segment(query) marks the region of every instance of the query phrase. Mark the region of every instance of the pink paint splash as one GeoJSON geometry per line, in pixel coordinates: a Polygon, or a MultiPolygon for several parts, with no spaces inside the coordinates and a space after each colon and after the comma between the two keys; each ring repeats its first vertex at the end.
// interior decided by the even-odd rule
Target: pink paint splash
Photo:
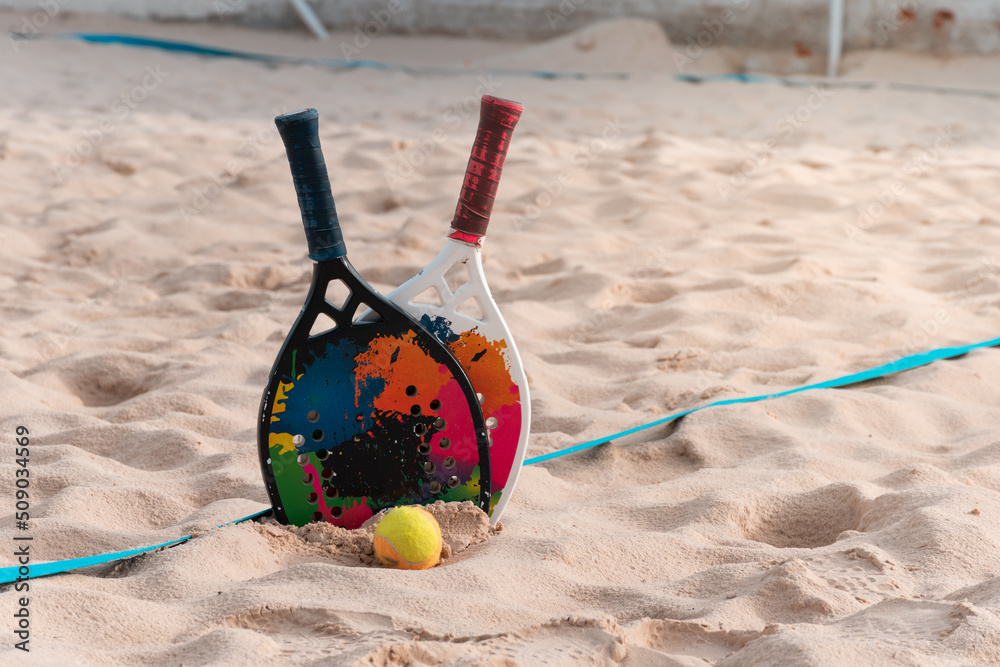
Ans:
{"type": "Polygon", "coordinates": [[[492,492],[496,493],[504,489],[512,469],[517,451],[521,430],[521,407],[519,402],[511,405],[502,406],[491,414],[497,419],[497,427],[490,431],[493,443],[490,449],[491,461],[491,468],[492,492]]]}

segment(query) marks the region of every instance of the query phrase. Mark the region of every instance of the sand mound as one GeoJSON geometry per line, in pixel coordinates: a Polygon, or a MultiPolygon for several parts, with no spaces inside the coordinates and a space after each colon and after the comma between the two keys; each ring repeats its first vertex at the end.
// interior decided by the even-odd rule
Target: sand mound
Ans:
{"type": "MultiPolygon", "coordinates": [[[[323,523],[315,523],[300,527],[282,525],[270,518],[259,524],[254,524],[254,528],[264,536],[284,564],[312,562],[319,558],[349,565],[378,566],[373,549],[375,530],[385,511],[375,515],[356,530],[348,530],[323,523]]],[[[500,530],[490,526],[488,516],[471,502],[455,503],[446,503],[439,501],[426,507],[437,519],[441,527],[443,540],[442,565],[448,564],[449,560],[459,555],[471,546],[484,542],[500,530]]]]}
{"type": "Polygon", "coordinates": [[[476,61],[473,66],[493,68],[593,72],[673,72],[674,68],[669,39],[657,22],[641,19],[624,18],[598,22],[572,33],[506,54],[476,61]]]}

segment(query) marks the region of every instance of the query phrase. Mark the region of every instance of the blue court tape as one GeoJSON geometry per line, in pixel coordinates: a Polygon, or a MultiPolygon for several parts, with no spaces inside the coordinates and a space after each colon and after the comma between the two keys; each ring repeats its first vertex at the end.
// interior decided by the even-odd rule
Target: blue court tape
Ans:
{"type": "Polygon", "coordinates": [[[892,362],[867,370],[830,380],[776,393],[718,401],[690,409],[619,432],[612,435],[593,440],[525,460],[523,465],[532,465],[587,449],[664,424],[701,410],[719,406],[754,402],[791,395],[811,390],[840,387],[882,377],[929,364],[938,360],[957,357],[980,348],[1000,346],[1000,337],[977,343],[962,346],[941,348],[904,357],[892,362]]]}
{"type": "MultiPolygon", "coordinates": [[[[586,79],[603,79],[620,80],[629,79],[632,75],[626,72],[586,72],[508,69],[479,69],[432,66],[413,66],[369,60],[300,57],[260,53],[214,47],[179,41],[118,34],[82,33],[40,33],[29,35],[18,33],[9,33],[13,38],[25,40],[44,39],[78,40],[90,43],[157,49],[203,56],[233,58],[269,64],[308,65],[338,69],[369,69],[417,74],[446,75],[485,75],[530,77],[550,80],[563,79],[581,80],[586,79]]],[[[863,81],[845,81],[814,78],[799,78],[740,73],[706,74],[680,74],[671,75],[674,80],[691,83],[723,81],[747,83],[765,83],[796,87],[820,85],[829,88],[871,89],[881,85],[900,90],[983,97],[1000,99],[1000,91],[969,89],[906,83],[863,81]]]]}
{"type": "Polygon", "coordinates": [[[50,33],[31,35],[11,33],[14,37],[25,40],[48,39],[77,40],[97,44],[107,44],[156,49],[205,56],[239,59],[269,64],[308,65],[338,69],[370,69],[401,72],[410,74],[467,75],[494,74],[500,76],[526,76],[545,79],[627,79],[629,74],[616,72],[606,73],[504,69],[477,69],[430,66],[414,66],[370,60],[357,60],[276,55],[205,46],[193,43],[128,35],[83,33],[50,33]]]}
{"type": "MultiPolygon", "coordinates": [[[[15,566],[0,568],[0,585],[10,584],[20,580],[31,580],[76,569],[102,564],[132,557],[160,549],[177,545],[192,539],[192,534],[150,546],[97,555],[93,556],[32,564],[27,565],[28,573],[25,577],[20,572],[21,566],[15,566]]],[[[273,511],[269,508],[218,526],[212,530],[254,519],[268,514],[273,511]]]]}
{"type": "MultiPolygon", "coordinates": [[[[957,357],[980,348],[1000,346],[1000,338],[962,346],[941,348],[905,357],[871,369],[830,380],[776,393],[718,401],[687,410],[610,435],[525,460],[523,465],[533,465],[587,449],[676,420],[686,415],[708,408],[726,405],[754,402],[791,395],[809,390],[840,387],[882,377],[929,364],[938,360],[957,357]]],[[[10,584],[21,579],[33,579],[132,557],[167,547],[177,545],[192,539],[191,535],[150,546],[86,557],[30,565],[28,577],[21,576],[18,566],[0,568],[0,585],[10,584]]],[[[272,509],[266,509],[216,527],[219,528],[240,523],[269,514],[272,509]]]]}

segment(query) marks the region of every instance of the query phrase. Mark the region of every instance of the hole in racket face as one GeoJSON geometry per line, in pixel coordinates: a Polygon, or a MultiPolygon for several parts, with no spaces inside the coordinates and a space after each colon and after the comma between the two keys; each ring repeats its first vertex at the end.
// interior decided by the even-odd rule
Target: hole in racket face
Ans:
{"type": "Polygon", "coordinates": [[[443,304],[440,293],[436,287],[429,287],[410,300],[411,304],[418,304],[436,306],[441,307],[443,304]]]}
{"type": "Polygon", "coordinates": [[[326,301],[338,309],[342,309],[347,302],[352,293],[349,287],[341,280],[332,280],[327,286],[325,297],[326,301]]]}
{"type": "Polygon", "coordinates": [[[368,325],[381,322],[383,318],[373,309],[367,303],[360,303],[352,318],[352,324],[358,326],[368,325]]]}
{"type": "Polygon", "coordinates": [[[461,262],[455,264],[448,269],[444,276],[445,281],[448,286],[453,292],[469,282],[470,276],[466,262],[461,262]]]}
{"type": "Polygon", "coordinates": [[[482,320],[484,317],[484,313],[476,297],[470,297],[461,303],[456,309],[456,311],[477,320],[482,320]]]}
{"type": "Polygon", "coordinates": [[[313,337],[332,332],[337,328],[336,322],[330,317],[323,313],[317,314],[317,316],[309,332],[310,337],[313,337]]]}

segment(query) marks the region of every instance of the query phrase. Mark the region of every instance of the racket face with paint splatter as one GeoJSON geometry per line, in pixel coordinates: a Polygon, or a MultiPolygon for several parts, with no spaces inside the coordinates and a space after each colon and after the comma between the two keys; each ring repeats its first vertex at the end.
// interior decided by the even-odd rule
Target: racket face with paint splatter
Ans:
{"type": "Polygon", "coordinates": [[[262,472],[277,520],[298,525],[321,520],[354,529],[383,508],[406,504],[470,500],[488,511],[491,476],[487,429],[477,397],[463,369],[438,339],[368,285],[348,262],[319,143],[317,111],[311,109],[275,118],[290,163],[314,267],[313,280],[306,302],[280,351],[261,402],[258,443],[262,472]],[[357,315],[369,309],[378,315],[373,321],[361,321],[357,315]]]}
{"type": "Polygon", "coordinates": [[[511,334],[488,287],[481,260],[481,243],[488,224],[511,135],[522,111],[521,104],[488,96],[482,98],[480,122],[449,237],[444,248],[432,262],[413,278],[388,294],[388,298],[417,319],[444,342],[462,365],[482,401],[482,409],[490,434],[491,482],[492,490],[490,520],[495,525],[499,520],[513,491],[525,455],[530,427],[530,406],[527,381],[521,360],[511,334]],[[464,265],[469,279],[453,289],[448,278],[464,265]]]}

